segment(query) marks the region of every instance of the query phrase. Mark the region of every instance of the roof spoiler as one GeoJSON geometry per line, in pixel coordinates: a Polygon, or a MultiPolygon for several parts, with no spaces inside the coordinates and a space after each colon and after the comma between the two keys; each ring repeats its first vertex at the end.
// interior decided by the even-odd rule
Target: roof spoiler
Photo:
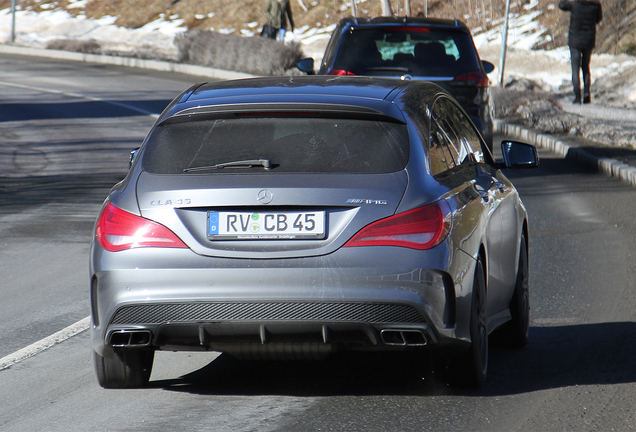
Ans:
{"type": "Polygon", "coordinates": [[[291,103],[248,103],[204,105],[184,109],[167,118],[162,119],[161,124],[185,121],[193,121],[206,119],[246,117],[283,117],[304,114],[311,117],[343,118],[377,120],[405,124],[404,120],[371,108],[355,106],[324,103],[313,103],[309,104],[289,102],[291,103]]]}

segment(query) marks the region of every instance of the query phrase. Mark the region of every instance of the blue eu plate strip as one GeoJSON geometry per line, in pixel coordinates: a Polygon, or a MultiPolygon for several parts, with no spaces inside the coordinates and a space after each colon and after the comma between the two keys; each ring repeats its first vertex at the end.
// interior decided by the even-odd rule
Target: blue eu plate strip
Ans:
{"type": "Polygon", "coordinates": [[[219,234],[219,213],[217,212],[210,212],[208,218],[208,235],[215,235],[219,234]]]}

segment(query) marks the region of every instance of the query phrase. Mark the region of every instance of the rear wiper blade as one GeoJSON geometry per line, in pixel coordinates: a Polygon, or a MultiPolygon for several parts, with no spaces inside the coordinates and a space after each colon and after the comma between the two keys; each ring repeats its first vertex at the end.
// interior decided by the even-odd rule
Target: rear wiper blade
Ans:
{"type": "Polygon", "coordinates": [[[388,66],[384,67],[371,67],[365,68],[365,71],[386,71],[405,72],[411,72],[410,68],[405,67],[391,66],[388,66]]]}
{"type": "Polygon", "coordinates": [[[184,173],[194,172],[215,169],[220,169],[228,167],[233,167],[250,168],[256,166],[263,166],[266,170],[270,170],[272,167],[271,163],[269,159],[250,159],[248,160],[241,160],[221,163],[213,165],[189,168],[183,170],[184,173]]]}

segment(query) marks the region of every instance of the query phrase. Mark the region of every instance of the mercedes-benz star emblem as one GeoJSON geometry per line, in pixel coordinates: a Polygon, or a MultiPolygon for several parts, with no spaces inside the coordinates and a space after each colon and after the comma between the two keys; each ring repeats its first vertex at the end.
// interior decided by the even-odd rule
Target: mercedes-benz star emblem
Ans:
{"type": "Polygon", "coordinates": [[[273,195],[271,191],[267,190],[262,190],[258,193],[257,198],[257,199],[260,203],[264,204],[268,204],[271,203],[273,199],[273,195]]]}

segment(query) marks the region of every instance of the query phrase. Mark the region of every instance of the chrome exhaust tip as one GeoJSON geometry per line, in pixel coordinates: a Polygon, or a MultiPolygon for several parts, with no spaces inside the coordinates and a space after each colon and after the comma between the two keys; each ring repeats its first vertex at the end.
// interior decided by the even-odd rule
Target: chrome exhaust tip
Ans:
{"type": "Polygon", "coordinates": [[[385,345],[396,346],[426,346],[428,343],[428,339],[424,332],[420,330],[402,329],[385,329],[380,332],[381,340],[385,345]]]}
{"type": "Polygon", "coordinates": [[[142,347],[150,345],[153,336],[149,330],[117,330],[110,333],[108,340],[108,344],[112,347],[116,348],[127,347],[142,347]]]}

